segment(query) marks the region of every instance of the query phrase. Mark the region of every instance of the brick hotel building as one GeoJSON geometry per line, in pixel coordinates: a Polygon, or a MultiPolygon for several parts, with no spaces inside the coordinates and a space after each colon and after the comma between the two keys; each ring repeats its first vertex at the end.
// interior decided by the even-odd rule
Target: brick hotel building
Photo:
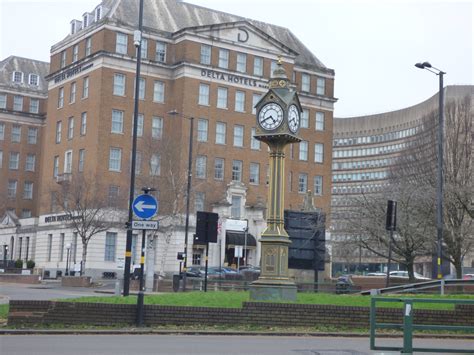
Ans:
{"type": "MultiPolygon", "coordinates": [[[[194,118],[193,153],[192,217],[197,210],[216,211],[220,216],[219,243],[210,247],[210,265],[235,262],[234,247],[243,242],[230,229],[227,219],[249,219],[248,263],[259,265],[259,237],[265,226],[268,158],[267,147],[253,138],[256,123],[254,105],[267,89],[267,84],[279,56],[304,108],[300,133],[302,142],[287,149],[285,208],[300,210],[307,190],[313,190],[316,207],[329,214],[330,210],[333,106],[334,102],[334,71],[326,67],[288,29],[174,0],[145,0],[139,99],[137,173],[136,191],[146,184],[157,188],[156,195],[160,201],[160,217],[172,216],[155,236],[150,237],[148,257],[155,272],[177,272],[176,253],[184,248],[183,202],[190,136],[190,118],[194,118]],[[180,114],[171,116],[171,110],[180,114]]],[[[52,46],[47,95],[47,116],[42,135],[40,182],[36,210],[30,218],[4,224],[1,244],[9,244],[12,236],[12,259],[23,258],[19,238],[31,238],[36,245],[34,258],[38,265],[52,272],[65,269],[65,245],[71,244],[73,263],[79,263],[81,244],[75,233],[58,216],[62,215],[55,203],[55,190],[73,182],[80,175],[93,180],[99,188],[100,197],[123,209],[127,207],[129,187],[136,57],[133,35],[138,26],[138,2],[133,0],[105,0],[90,12],[85,12],[80,20],[71,21],[70,32],[63,40],[52,46]]],[[[92,238],[89,246],[87,272],[96,275],[122,267],[125,245],[125,228],[118,226],[92,238]]],[[[188,253],[193,255],[193,264],[201,264],[202,249],[190,244],[188,253]]],[[[138,257],[139,243],[134,239],[132,260],[138,257]]]]}

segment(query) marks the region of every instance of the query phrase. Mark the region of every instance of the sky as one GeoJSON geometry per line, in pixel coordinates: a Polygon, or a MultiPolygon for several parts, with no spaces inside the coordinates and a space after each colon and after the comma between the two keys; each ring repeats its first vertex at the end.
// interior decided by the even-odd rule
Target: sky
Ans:
{"type": "MultiPolygon", "coordinates": [[[[335,97],[339,99],[335,106],[334,117],[346,117],[373,114],[401,109],[421,102],[438,92],[438,77],[428,71],[415,68],[415,62],[426,61],[447,73],[444,77],[445,85],[473,84],[474,57],[473,46],[473,34],[474,0],[317,0],[187,0],[187,2],[288,28],[328,67],[335,70],[335,97]]],[[[70,20],[81,18],[84,12],[93,10],[101,0],[0,0],[0,60],[12,55],[48,61],[50,47],[68,34],[70,20]]]]}

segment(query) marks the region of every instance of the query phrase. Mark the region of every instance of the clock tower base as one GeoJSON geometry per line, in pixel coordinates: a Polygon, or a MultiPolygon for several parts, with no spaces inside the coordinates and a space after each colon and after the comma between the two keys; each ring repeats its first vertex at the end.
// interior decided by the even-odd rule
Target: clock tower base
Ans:
{"type": "Polygon", "coordinates": [[[297,297],[297,289],[295,285],[287,285],[267,284],[261,283],[257,284],[253,283],[250,288],[250,300],[255,301],[272,301],[276,302],[281,301],[288,301],[295,302],[297,297]]]}

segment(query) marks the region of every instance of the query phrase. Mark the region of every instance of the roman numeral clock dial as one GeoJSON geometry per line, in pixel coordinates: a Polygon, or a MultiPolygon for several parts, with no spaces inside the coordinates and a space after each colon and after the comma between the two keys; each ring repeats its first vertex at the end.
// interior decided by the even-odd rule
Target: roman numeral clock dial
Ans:
{"type": "Polygon", "coordinates": [[[281,106],[275,103],[269,103],[262,107],[259,113],[258,117],[258,121],[260,125],[264,130],[271,131],[276,129],[282,124],[283,120],[283,110],[281,106]]]}
{"type": "Polygon", "coordinates": [[[288,125],[291,132],[295,134],[298,130],[300,126],[300,113],[296,105],[291,105],[288,112],[288,125]]]}

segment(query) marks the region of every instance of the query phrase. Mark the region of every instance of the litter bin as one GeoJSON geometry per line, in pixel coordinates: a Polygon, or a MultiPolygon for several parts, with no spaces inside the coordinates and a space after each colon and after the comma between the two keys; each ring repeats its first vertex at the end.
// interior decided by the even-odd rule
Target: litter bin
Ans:
{"type": "Polygon", "coordinates": [[[173,275],[173,280],[172,287],[174,292],[178,292],[182,283],[182,278],[180,274],[175,274],[177,275],[173,275]]]}
{"type": "Polygon", "coordinates": [[[350,292],[353,285],[354,285],[350,275],[347,275],[339,277],[336,283],[336,294],[346,294],[350,292]]]}

